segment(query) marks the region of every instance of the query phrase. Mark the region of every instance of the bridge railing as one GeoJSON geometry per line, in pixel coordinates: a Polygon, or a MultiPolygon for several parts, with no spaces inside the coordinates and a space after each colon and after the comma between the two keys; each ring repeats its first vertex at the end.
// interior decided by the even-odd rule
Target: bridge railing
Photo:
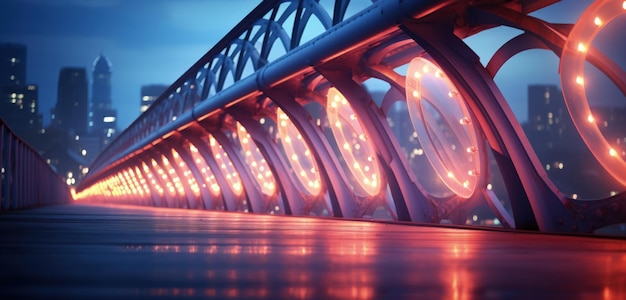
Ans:
{"type": "Polygon", "coordinates": [[[67,185],[63,180],[46,162],[38,153],[38,152],[18,136],[4,121],[0,118],[0,211],[4,211],[55,204],[69,203],[72,199],[67,185]]]}
{"type": "MultiPolygon", "coordinates": [[[[336,0],[331,12],[321,13],[316,0],[265,1],[185,74],[98,158],[79,188],[79,199],[171,207],[360,218],[385,218],[408,221],[503,226],[513,228],[552,231],[589,231],[626,222],[626,150],[622,149],[626,136],[607,116],[614,113],[589,110],[582,67],[586,60],[605,74],[626,95],[625,71],[594,48],[593,37],[608,23],[626,12],[623,2],[615,0],[595,1],[576,24],[551,23],[529,14],[556,2],[551,0],[478,1],[426,0],[419,1],[381,0],[343,20],[346,4],[357,2],[336,0]],[[532,129],[541,144],[549,134],[561,134],[562,128],[577,139],[576,146],[568,139],[554,138],[549,143],[566,142],[566,150],[583,149],[588,155],[571,160],[539,159],[538,149],[514,114],[496,79],[500,69],[509,67],[518,54],[531,48],[551,51],[560,64],[564,101],[559,90],[543,89],[540,103],[562,103],[542,112],[532,129]],[[576,166],[576,161],[595,162],[593,169],[603,173],[583,169],[585,178],[608,183],[608,188],[586,182],[600,192],[593,198],[565,187],[558,171],[576,166]],[[504,41],[494,54],[480,57],[466,39],[499,26],[523,32],[504,41]],[[326,31],[301,44],[313,18],[326,31]],[[599,131],[609,125],[616,127],[619,138],[599,131]],[[291,30],[285,30],[285,20],[292,20],[291,30]],[[370,84],[377,84],[381,91],[370,90],[370,84]]],[[[548,156],[556,149],[547,142],[548,156]]]]}
{"type": "Polygon", "coordinates": [[[96,160],[92,165],[92,171],[97,171],[122,157],[130,149],[139,142],[151,136],[158,136],[166,132],[165,128],[177,127],[185,123],[185,120],[176,120],[199,103],[222,91],[272,61],[316,36],[321,31],[327,30],[367,6],[367,1],[335,1],[330,12],[316,0],[289,1],[272,0],[262,2],[159,96],[147,111],[141,114],[125,131],[120,134],[96,160]],[[311,18],[316,22],[316,29],[310,34],[311,18]]]}

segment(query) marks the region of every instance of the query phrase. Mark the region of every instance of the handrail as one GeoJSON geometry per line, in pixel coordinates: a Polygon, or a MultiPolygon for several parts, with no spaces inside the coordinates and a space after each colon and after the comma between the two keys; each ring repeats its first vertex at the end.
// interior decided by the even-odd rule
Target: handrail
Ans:
{"type": "Polygon", "coordinates": [[[37,151],[16,134],[4,121],[0,118],[0,212],[4,211],[34,207],[48,205],[70,203],[71,195],[68,187],[63,180],[46,162],[37,151]]]}

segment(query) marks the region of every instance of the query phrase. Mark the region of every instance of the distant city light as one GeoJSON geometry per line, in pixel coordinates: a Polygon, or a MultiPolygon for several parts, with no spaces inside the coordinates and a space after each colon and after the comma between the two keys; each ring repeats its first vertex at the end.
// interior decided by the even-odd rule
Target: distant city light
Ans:
{"type": "Polygon", "coordinates": [[[106,116],[103,118],[103,122],[106,123],[111,123],[116,121],[116,117],[110,116],[106,116]]]}

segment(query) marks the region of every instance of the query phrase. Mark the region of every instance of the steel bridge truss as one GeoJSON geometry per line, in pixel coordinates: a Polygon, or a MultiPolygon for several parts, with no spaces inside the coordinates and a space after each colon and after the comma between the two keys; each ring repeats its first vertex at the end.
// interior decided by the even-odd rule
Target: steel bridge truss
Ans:
{"type": "Polygon", "coordinates": [[[603,71],[626,96],[625,71],[592,46],[593,37],[614,18],[626,13],[626,1],[595,1],[574,25],[551,24],[528,14],[556,2],[551,0],[485,1],[424,0],[420,1],[383,0],[354,13],[354,3],[339,0],[329,3],[307,0],[264,1],[182,76],[99,156],[75,194],[77,200],[276,214],[311,215],[353,218],[377,218],[419,222],[465,224],[477,207],[486,208],[503,227],[548,231],[591,231],[613,224],[626,223],[626,193],[622,191],[608,198],[585,201],[566,196],[551,181],[494,80],[500,68],[515,55],[527,49],[549,49],[561,58],[561,78],[565,99],[576,127],[592,153],[614,180],[626,187],[626,153],[603,137],[592,119],[581,75],[585,61],[603,71]],[[521,34],[501,45],[485,67],[463,38],[500,25],[522,30],[521,34]],[[385,85],[384,95],[374,97],[365,82],[376,82],[385,85]],[[494,178],[503,182],[499,190],[493,186],[494,178]],[[316,37],[309,32],[324,31],[316,37]]]}

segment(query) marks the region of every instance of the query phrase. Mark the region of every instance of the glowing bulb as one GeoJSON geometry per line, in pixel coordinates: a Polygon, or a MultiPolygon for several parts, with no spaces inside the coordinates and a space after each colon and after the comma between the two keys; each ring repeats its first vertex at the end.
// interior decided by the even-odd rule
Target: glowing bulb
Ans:
{"type": "Polygon", "coordinates": [[[589,123],[593,123],[595,120],[594,118],[590,113],[587,118],[587,120],[589,123]]]}
{"type": "Polygon", "coordinates": [[[600,26],[604,23],[603,22],[599,17],[595,17],[594,22],[595,25],[600,26]]]}
{"type": "Polygon", "coordinates": [[[576,78],[576,82],[577,84],[582,86],[583,84],[584,86],[584,78],[581,76],[577,76],[576,78]]]}
{"type": "Polygon", "coordinates": [[[625,0],[622,4],[622,7],[625,11],[626,9],[626,2],[625,0]]]}
{"type": "Polygon", "coordinates": [[[583,53],[587,51],[587,47],[582,43],[579,43],[577,47],[577,49],[579,52],[583,52],[583,53]]]}
{"type": "Polygon", "coordinates": [[[610,156],[615,157],[617,156],[617,151],[612,148],[609,150],[609,152],[610,156]]]}

